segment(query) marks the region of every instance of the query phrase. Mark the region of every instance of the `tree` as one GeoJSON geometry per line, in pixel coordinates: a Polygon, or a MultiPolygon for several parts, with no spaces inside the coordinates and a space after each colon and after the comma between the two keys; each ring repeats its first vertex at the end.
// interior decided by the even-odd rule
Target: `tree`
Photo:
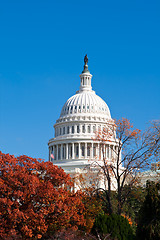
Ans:
{"type": "Polygon", "coordinates": [[[137,238],[141,240],[141,239],[146,240],[156,240],[160,239],[160,191],[160,185],[159,183],[151,182],[148,181],[146,186],[147,194],[144,202],[139,212],[138,226],[137,229],[137,238]]]}
{"type": "Polygon", "coordinates": [[[17,157],[0,152],[0,239],[41,239],[46,233],[51,235],[63,229],[70,229],[68,228],[76,229],[80,226],[85,225],[85,220],[83,216],[83,212],[84,206],[82,202],[82,198],[80,192],[74,193],[69,190],[73,184],[69,175],[68,175],[61,169],[49,162],[45,162],[26,156],[17,157]]]}
{"type": "Polygon", "coordinates": [[[82,190],[82,201],[84,205],[84,212],[83,212],[85,220],[86,220],[86,225],[80,230],[82,230],[88,233],[90,232],[92,228],[96,217],[99,213],[103,212],[103,208],[102,201],[93,190],[95,187],[98,180],[99,179],[97,175],[93,174],[93,173],[90,168],[86,167],[86,172],[75,174],[74,179],[73,177],[74,183],[74,185],[78,188],[82,190]],[[88,181],[91,179],[92,179],[92,181],[88,181]]]}
{"type": "Polygon", "coordinates": [[[147,138],[148,146],[150,147],[150,151],[153,152],[154,160],[157,159],[155,160],[160,160],[160,120],[156,120],[151,122],[151,125],[148,130],[146,136],[147,134],[147,138]]]}
{"type": "Polygon", "coordinates": [[[112,190],[116,190],[117,205],[117,213],[120,215],[122,212],[123,206],[126,200],[130,193],[132,186],[136,186],[139,181],[139,172],[143,169],[147,169],[148,165],[148,160],[152,154],[150,148],[148,147],[147,136],[146,134],[142,134],[140,130],[134,129],[132,124],[126,119],[122,118],[122,119],[115,122],[111,122],[107,124],[107,127],[103,128],[103,131],[99,130],[96,134],[95,140],[100,142],[102,148],[102,152],[103,156],[102,160],[98,159],[94,162],[94,166],[98,166],[101,173],[101,175],[104,180],[104,188],[97,188],[96,191],[105,193],[101,197],[106,204],[108,208],[108,212],[111,214],[113,211],[112,194],[112,190]],[[107,143],[114,143],[114,147],[111,148],[112,154],[112,158],[111,160],[107,158],[106,149],[105,147],[107,143]],[[124,188],[127,183],[128,188],[124,188]]]}

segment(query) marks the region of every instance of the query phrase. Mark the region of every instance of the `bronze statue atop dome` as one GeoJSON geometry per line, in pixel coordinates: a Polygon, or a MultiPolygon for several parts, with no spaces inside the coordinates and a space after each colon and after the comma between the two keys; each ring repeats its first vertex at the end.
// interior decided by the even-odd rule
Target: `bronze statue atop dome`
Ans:
{"type": "Polygon", "coordinates": [[[88,60],[87,53],[84,58],[84,62],[86,66],[88,62],[88,60]]]}

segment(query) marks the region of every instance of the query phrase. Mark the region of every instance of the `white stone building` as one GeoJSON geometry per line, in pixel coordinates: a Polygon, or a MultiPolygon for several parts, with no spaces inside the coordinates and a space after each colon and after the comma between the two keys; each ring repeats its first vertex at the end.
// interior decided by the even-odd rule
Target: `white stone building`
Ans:
{"type": "MultiPolygon", "coordinates": [[[[95,140],[95,133],[98,129],[102,129],[109,123],[113,123],[111,116],[110,111],[107,105],[92,89],[91,83],[92,77],[88,69],[88,59],[86,54],[84,61],[85,62],[83,71],[80,75],[80,89],[71,97],[67,100],[63,107],[59,118],[54,125],[55,133],[54,138],[50,139],[48,144],[49,146],[49,159],[54,164],[64,169],[66,173],[70,173],[71,175],[77,172],[83,172],[83,169],[97,159],[102,159],[102,147],[101,143],[95,140]],[[54,155],[54,159],[50,157],[54,155]]],[[[113,149],[116,150],[117,145],[116,147],[115,136],[112,141],[106,142],[105,147],[105,152],[107,160],[112,160],[114,152],[113,149]]]]}

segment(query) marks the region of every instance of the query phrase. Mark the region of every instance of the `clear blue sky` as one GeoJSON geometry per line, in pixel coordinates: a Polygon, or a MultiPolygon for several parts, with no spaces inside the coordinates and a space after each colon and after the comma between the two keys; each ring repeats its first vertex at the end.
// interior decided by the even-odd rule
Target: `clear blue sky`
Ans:
{"type": "Polygon", "coordinates": [[[35,0],[22,1],[20,0],[0,1],[0,148],[3,152],[18,155],[23,154],[48,160],[48,150],[47,143],[49,139],[53,137],[53,125],[60,114],[61,109],[66,100],[78,90],[80,84],[79,75],[83,68],[83,58],[87,52],[89,59],[89,70],[93,74],[92,85],[97,94],[105,100],[109,107],[113,118],[125,117],[131,120],[136,128],[145,129],[149,121],[160,118],[160,1],[135,0],[131,1],[107,0],[101,1],[77,1],[35,0]]]}

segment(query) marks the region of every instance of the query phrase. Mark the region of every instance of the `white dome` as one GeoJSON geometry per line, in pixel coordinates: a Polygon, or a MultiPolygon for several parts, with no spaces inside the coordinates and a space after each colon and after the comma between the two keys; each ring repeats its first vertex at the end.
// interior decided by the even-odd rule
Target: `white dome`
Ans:
{"type": "Polygon", "coordinates": [[[60,117],[65,117],[69,115],[79,115],[84,114],[86,113],[87,115],[90,114],[94,116],[104,117],[108,119],[111,119],[110,111],[106,103],[97,95],[96,95],[94,91],[90,90],[91,91],[80,91],[76,94],[69,98],[64,105],[62,109],[60,117]]]}

